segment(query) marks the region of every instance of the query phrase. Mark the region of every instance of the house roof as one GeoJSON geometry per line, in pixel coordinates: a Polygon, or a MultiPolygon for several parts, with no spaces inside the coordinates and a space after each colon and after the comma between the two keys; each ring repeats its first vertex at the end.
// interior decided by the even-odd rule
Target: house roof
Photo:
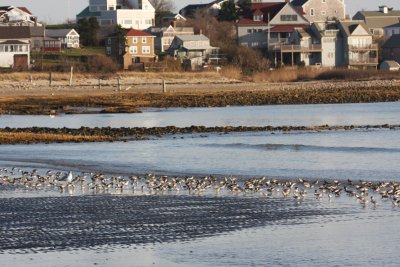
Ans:
{"type": "Polygon", "coordinates": [[[133,37],[156,37],[152,35],[143,31],[138,30],[134,29],[130,29],[127,33],[126,36],[133,37]]]}
{"type": "Polygon", "coordinates": [[[352,34],[356,28],[357,29],[360,25],[368,34],[369,35],[371,35],[368,29],[368,28],[364,22],[358,21],[340,21],[339,23],[341,24],[345,34],[348,36],[352,35],[352,34]]]}
{"type": "Polygon", "coordinates": [[[275,26],[270,29],[270,32],[293,32],[296,28],[300,28],[304,29],[309,28],[309,25],[277,25],[279,26],[275,26]]]}
{"type": "Polygon", "coordinates": [[[239,20],[238,24],[239,26],[254,25],[265,25],[268,23],[268,19],[271,20],[276,16],[287,3],[283,2],[268,2],[270,3],[264,2],[266,3],[252,3],[251,5],[251,9],[247,12],[243,14],[243,18],[239,20]],[[253,18],[254,15],[260,15],[262,14],[263,16],[263,20],[261,21],[254,21],[253,18]]]}
{"type": "Polygon", "coordinates": [[[28,44],[30,43],[20,41],[18,40],[6,40],[8,41],[0,42],[0,44],[28,44]]]}
{"type": "Polygon", "coordinates": [[[399,23],[400,15],[400,10],[389,10],[386,14],[382,12],[378,11],[360,11],[352,18],[358,18],[362,17],[365,21],[366,25],[370,28],[383,28],[387,26],[399,23]]]}
{"type": "Polygon", "coordinates": [[[290,3],[294,6],[302,6],[307,2],[309,1],[307,0],[294,0],[290,3]]]}
{"type": "Polygon", "coordinates": [[[31,37],[41,37],[45,36],[45,27],[41,26],[42,27],[31,26],[33,27],[29,27],[31,37]]]}
{"type": "Polygon", "coordinates": [[[384,28],[392,28],[397,27],[395,28],[400,28],[400,22],[398,23],[396,23],[392,25],[385,26],[384,28]]]}
{"type": "MultiPolygon", "coordinates": [[[[9,11],[15,8],[14,6],[0,6],[0,12],[2,11],[4,13],[9,11]]],[[[28,15],[32,15],[32,13],[25,7],[15,7],[17,8],[24,12],[30,14],[28,15]]]]}
{"type": "Polygon", "coordinates": [[[90,11],[89,6],[87,7],[78,14],[77,15],[78,18],[91,17],[97,17],[101,16],[101,12],[92,12],[90,11]]]}
{"type": "Polygon", "coordinates": [[[75,31],[72,29],[46,29],[46,36],[53,37],[64,37],[68,35],[71,31],[75,31]]]}
{"type": "Polygon", "coordinates": [[[9,40],[16,39],[30,39],[31,35],[30,31],[29,26],[22,26],[18,27],[14,26],[3,26],[5,27],[0,27],[0,40],[4,40],[9,39],[9,40]]]}
{"type": "Polygon", "coordinates": [[[394,34],[396,35],[392,35],[382,46],[382,48],[399,48],[400,46],[400,34],[394,34]]]}
{"type": "Polygon", "coordinates": [[[381,63],[381,65],[382,67],[382,64],[386,64],[391,68],[400,68],[400,64],[397,62],[392,60],[388,60],[381,63]]]}
{"type": "Polygon", "coordinates": [[[209,38],[202,34],[198,34],[200,35],[176,35],[176,37],[185,42],[186,41],[209,41],[209,38]]]}

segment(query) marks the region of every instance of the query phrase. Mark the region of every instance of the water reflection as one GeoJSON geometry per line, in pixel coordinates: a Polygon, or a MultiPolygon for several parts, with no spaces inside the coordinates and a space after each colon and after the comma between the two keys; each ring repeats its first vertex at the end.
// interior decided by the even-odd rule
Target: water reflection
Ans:
{"type": "Polygon", "coordinates": [[[173,125],[179,127],[185,127],[193,125],[216,126],[264,126],[269,125],[276,126],[289,125],[294,126],[339,125],[364,125],[399,124],[398,114],[400,114],[400,102],[394,103],[352,104],[330,105],[289,105],[267,106],[241,107],[209,108],[179,109],[169,109],[165,110],[155,109],[149,109],[140,114],[108,114],[86,115],[64,115],[51,118],[48,116],[0,116],[0,127],[51,127],[58,128],[63,127],[74,128],[78,128],[82,126],[93,127],[153,127],[173,125]]]}

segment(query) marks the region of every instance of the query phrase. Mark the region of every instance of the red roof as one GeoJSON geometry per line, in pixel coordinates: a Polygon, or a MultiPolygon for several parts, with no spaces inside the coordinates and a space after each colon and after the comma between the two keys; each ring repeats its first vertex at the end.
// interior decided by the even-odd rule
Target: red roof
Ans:
{"type": "Polygon", "coordinates": [[[283,2],[268,2],[270,3],[264,2],[266,3],[252,3],[251,6],[251,10],[243,15],[243,19],[240,20],[238,24],[241,25],[263,25],[267,23],[269,18],[269,20],[271,20],[276,16],[287,3],[283,2]],[[263,21],[253,21],[253,16],[256,15],[263,15],[263,21]]]}
{"type": "Polygon", "coordinates": [[[134,29],[130,29],[126,35],[126,36],[135,37],[156,37],[152,35],[142,31],[134,29]]]}
{"type": "Polygon", "coordinates": [[[278,25],[280,26],[275,26],[270,29],[270,32],[293,32],[295,28],[302,28],[304,29],[309,28],[309,25],[278,25]]]}
{"type": "Polygon", "coordinates": [[[25,7],[18,7],[18,9],[19,9],[31,15],[33,14],[25,7]]]}

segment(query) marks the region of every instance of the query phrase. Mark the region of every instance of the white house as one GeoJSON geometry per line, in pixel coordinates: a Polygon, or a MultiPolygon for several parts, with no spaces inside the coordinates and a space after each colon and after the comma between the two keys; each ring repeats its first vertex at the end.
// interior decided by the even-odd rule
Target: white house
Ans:
{"type": "Polygon", "coordinates": [[[21,29],[18,27],[0,27],[0,68],[28,69],[30,65],[30,32],[28,27],[21,27],[21,29]]]}
{"type": "Polygon", "coordinates": [[[64,48],[79,48],[80,41],[79,40],[79,34],[73,29],[46,29],[46,36],[49,37],[57,39],[61,41],[61,47],[64,48]]]}
{"type": "Polygon", "coordinates": [[[32,13],[25,7],[3,6],[1,7],[0,8],[0,26],[31,26],[35,25],[37,26],[41,26],[41,24],[37,23],[37,19],[34,15],[33,17],[32,13]]]}
{"type": "Polygon", "coordinates": [[[89,6],[77,15],[77,20],[84,18],[96,17],[101,27],[120,25],[124,28],[128,29],[133,28],[141,30],[154,26],[155,20],[155,9],[148,0],[89,0],[89,6]]]}

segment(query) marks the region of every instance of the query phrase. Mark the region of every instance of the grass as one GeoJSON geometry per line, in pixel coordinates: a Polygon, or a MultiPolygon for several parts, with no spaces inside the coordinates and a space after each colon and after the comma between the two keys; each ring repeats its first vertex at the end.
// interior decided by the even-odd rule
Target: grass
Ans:
{"type": "Polygon", "coordinates": [[[62,52],[61,53],[67,56],[75,57],[86,56],[91,56],[101,54],[101,55],[105,55],[105,48],[103,47],[85,47],[81,48],[70,48],[62,50],[62,52]]]}
{"type": "Polygon", "coordinates": [[[78,142],[102,142],[113,141],[114,138],[106,136],[85,136],[81,135],[73,136],[75,135],[55,134],[46,134],[30,133],[24,132],[16,133],[0,132],[0,144],[20,144],[43,143],[62,143],[67,142],[71,143],[78,142]]]}

